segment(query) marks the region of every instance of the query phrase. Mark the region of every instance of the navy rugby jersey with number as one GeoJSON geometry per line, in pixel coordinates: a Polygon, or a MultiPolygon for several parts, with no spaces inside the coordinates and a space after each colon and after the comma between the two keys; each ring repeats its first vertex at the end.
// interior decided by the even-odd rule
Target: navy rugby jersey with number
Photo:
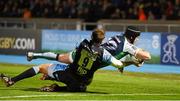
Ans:
{"type": "Polygon", "coordinates": [[[86,79],[91,78],[92,78],[94,73],[97,69],[102,68],[101,66],[102,62],[109,63],[111,62],[111,58],[113,57],[109,52],[100,46],[101,47],[93,47],[91,43],[91,42],[87,41],[89,40],[86,40],[86,39],[82,41],[79,46],[76,50],[75,58],[74,59],[73,63],[69,65],[69,68],[68,68],[71,72],[72,73],[81,78],[81,77],[86,79]]]}
{"type": "MultiPolygon", "coordinates": [[[[127,41],[127,39],[123,36],[118,35],[111,37],[108,41],[101,45],[104,49],[105,49],[117,59],[120,59],[127,55],[127,54],[134,55],[137,48],[137,47],[127,41]]],[[[106,62],[102,62],[99,66],[100,66],[100,68],[110,65],[110,64],[106,62]]],[[[74,62],[75,58],[74,60],[76,52],[77,51],[73,51],[71,55],[74,62]]]]}

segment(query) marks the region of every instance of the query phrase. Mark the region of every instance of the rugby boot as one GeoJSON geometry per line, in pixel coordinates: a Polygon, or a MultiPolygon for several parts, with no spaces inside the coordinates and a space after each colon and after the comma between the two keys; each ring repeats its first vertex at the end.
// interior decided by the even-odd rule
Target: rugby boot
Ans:
{"type": "Polygon", "coordinates": [[[35,53],[32,52],[28,52],[26,56],[27,56],[27,60],[30,61],[36,58],[34,56],[33,54],[35,53]]]}
{"type": "Polygon", "coordinates": [[[8,87],[12,86],[15,82],[10,79],[12,78],[4,75],[5,74],[0,74],[0,79],[4,82],[7,87],[8,87]]]}
{"type": "Polygon", "coordinates": [[[118,68],[119,71],[122,75],[124,71],[124,68],[118,68]]]}
{"type": "Polygon", "coordinates": [[[44,92],[56,92],[59,87],[56,83],[53,84],[49,86],[45,86],[40,88],[39,91],[44,92]]]}

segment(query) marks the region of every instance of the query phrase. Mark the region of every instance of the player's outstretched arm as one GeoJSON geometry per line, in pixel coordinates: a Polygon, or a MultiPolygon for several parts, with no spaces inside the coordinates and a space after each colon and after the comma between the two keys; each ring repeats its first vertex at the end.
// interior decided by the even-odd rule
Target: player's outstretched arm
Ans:
{"type": "Polygon", "coordinates": [[[138,67],[142,66],[143,65],[145,60],[139,59],[134,56],[130,55],[129,55],[125,56],[125,57],[121,59],[127,67],[129,65],[134,65],[138,67]]]}
{"type": "Polygon", "coordinates": [[[110,64],[115,67],[118,68],[123,68],[123,63],[120,61],[122,60],[118,60],[113,56],[106,50],[104,48],[103,61],[106,62],[108,64],[110,64]]]}
{"type": "Polygon", "coordinates": [[[130,55],[126,55],[126,56],[120,59],[123,64],[122,68],[118,68],[118,69],[122,74],[123,72],[125,67],[129,66],[130,65],[135,65],[136,67],[140,67],[144,64],[144,60],[140,59],[138,59],[134,56],[130,55]]]}
{"type": "Polygon", "coordinates": [[[132,44],[128,43],[127,44],[126,42],[125,47],[123,51],[128,53],[134,56],[139,59],[146,60],[150,60],[151,58],[151,56],[149,52],[141,49],[142,48],[139,48],[132,44]]]}
{"type": "Polygon", "coordinates": [[[151,58],[151,57],[150,53],[146,51],[139,48],[139,49],[136,50],[135,55],[136,58],[144,60],[150,60],[151,58]]]}
{"type": "Polygon", "coordinates": [[[111,57],[111,65],[117,68],[123,68],[124,67],[123,62],[120,62],[122,61],[115,59],[117,58],[111,57]]]}

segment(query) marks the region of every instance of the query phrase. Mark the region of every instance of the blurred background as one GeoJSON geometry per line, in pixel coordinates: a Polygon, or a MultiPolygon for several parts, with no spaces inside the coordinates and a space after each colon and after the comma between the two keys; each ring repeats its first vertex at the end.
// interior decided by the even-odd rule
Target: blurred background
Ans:
{"type": "Polygon", "coordinates": [[[128,24],[136,24],[142,27],[144,31],[156,31],[156,29],[152,30],[147,27],[160,27],[159,31],[164,28],[164,31],[172,32],[172,26],[174,29],[179,22],[176,21],[180,19],[180,0],[0,0],[0,7],[1,27],[9,27],[32,28],[39,29],[46,28],[69,29],[73,29],[73,25],[76,26],[75,29],[84,30],[90,30],[94,28],[98,23],[108,28],[107,30],[113,30],[123,31],[122,27],[128,24]],[[114,26],[111,25],[116,25],[119,27],[116,29],[112,29],[114,26]],[[18,18],[16,19],[7,19],[5,18],[18,18]],[[90,25],[94,25],[94,27],[87,27],[90,25]],[[10,25],[8,20],[12,20],[10,25]],[[14,22],[16,25],[12,26],[14,22]],[[105,18],[107,20],[101,20],[105,18]],[[142,21],[141,23],[138,21],[142,21]],[[79,28],[78,26],[79,23],[79,28]]]}
{"type": "MultiPolygon", "coordinates": [[[[28,63],[25,58],[25,54],[29,51],[34,51],[38,52],[51,51],[61,53],[70,51],[75,48],[78,42],[85,38],[89,38],[90,31],[96,28],[104,28],[107,32],[106,36],[106,40],[110,37],[114,35],[121,34],[125,31],[126,27],[130,25],[139,27],[142,32],[140,39],[136,45],[150,52],[152,56],[152,60],[147,62],[143,68],[145,68],[149,71],[156,72],[160,72],[164,71],[172,73],[180,73],[180,46],[180,0],[0,0],[0,62],[21,63],[28,63]]],[[[39,62],[30,62],[33,63],[41,63],[39,62]]]]}

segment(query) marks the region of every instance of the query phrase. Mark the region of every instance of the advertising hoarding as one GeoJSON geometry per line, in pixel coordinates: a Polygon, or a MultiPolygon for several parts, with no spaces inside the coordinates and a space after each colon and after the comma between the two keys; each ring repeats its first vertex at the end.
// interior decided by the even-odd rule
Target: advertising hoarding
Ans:
{"type": "MultiPolygon", "coordinates": [[[[42,50],[47,51],[53,51],[51,50],[58,52],[65,52],[70,51],[76,48],[77,45],[78,47],[78,43],[80,43],[84,38],[90,39],[91,33],[91,31],[84,31],[66,30],[43,30],[42,33],[42,50]]],[[[159,33],[152,33],[142,32],[140,37],[136,44],[139,47],[150,52],[152,57],[152,59],[147,63],[160,63],[160,44],[161,34],[159,33]]],[[[112,36],[123,34],[123,32],[111,32],[107,31],[106,33],[106,37],[104,41],[104,42],[106,41],[112,36]]]]}
{"type": "Polygon", "coordinates": [[[41,35],[39,31],[19,29],[1,29],[0,34],[0,54],[7,54],[22,55],[26,54],[29,51],[40,51],[41,49],[41,38],[40,34],[41,35]]]}
{"type": "Polygon", "coordinates": [[[179,34],[169,33],[164,33],[160,36],[162,36],[161,41],[161,64],[174,65],[180,65],[180,36],[179,34]]]}

